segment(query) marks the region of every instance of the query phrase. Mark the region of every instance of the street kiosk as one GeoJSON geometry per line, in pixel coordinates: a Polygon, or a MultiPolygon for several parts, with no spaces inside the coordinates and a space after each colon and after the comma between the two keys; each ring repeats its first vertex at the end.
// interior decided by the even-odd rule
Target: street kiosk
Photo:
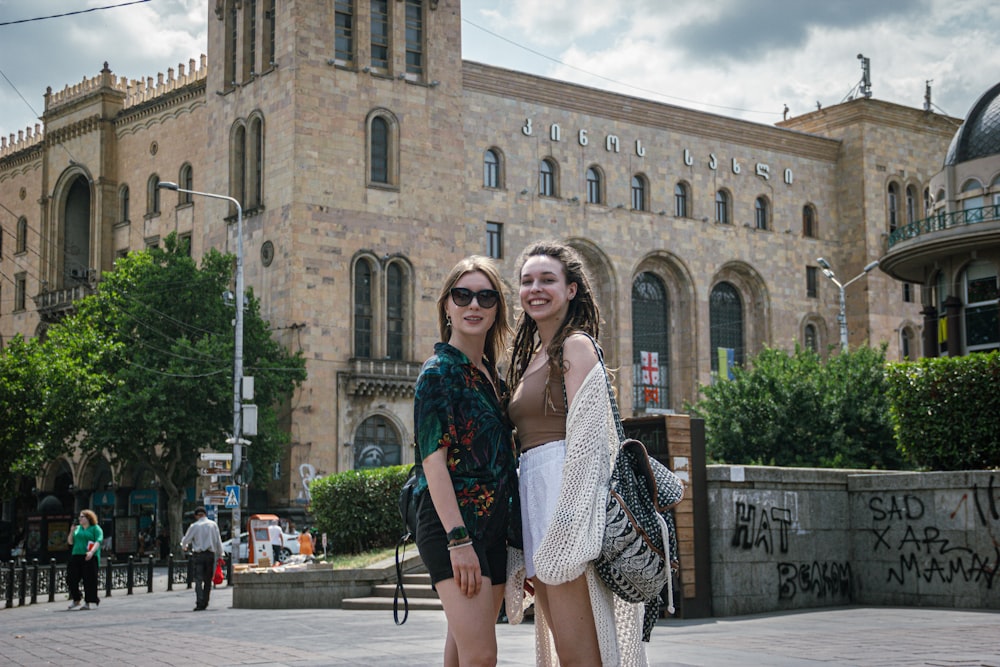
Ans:
{"type": "Polygon", "coordinates": [[[248,535],[248,552],[250,565],[260,567],[272,567],[273,563],[273,553],[267,528],[272,525],[280,525],[278,516],[271,514],[255,514],[250,517],[248,535]]]}

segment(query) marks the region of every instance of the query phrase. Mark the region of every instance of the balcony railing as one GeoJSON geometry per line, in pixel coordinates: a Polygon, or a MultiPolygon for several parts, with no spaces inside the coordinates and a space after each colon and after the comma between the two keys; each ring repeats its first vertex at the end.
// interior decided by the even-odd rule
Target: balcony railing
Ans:
{"type": "Polygon", "coordinates": [[[396,360],[352,359],[350,363],[350,370],[348,382],[348,393],[352,395],[362,395],[373,396],[378,395],[412,397],[422,363],[396,360]]]}
{"type": "Polygon", "coordinates": [[[68,288],[41,292],[34,299],[36,306],[43,321],[54,322],[73,308],[75,303],[86,296],[93,294],[96,290],[90,283],[82,283],[68,288]]]}
{"type": "Polygon", "coordinates": [[[1000,204],[992,204],[981,207],[949,212],[941,211],[925,219],[913,222],[898,228],[890,234],[887,247],[891,248],[897,243],[928,233],[947,229],[1000,220],[1000,204]]]}

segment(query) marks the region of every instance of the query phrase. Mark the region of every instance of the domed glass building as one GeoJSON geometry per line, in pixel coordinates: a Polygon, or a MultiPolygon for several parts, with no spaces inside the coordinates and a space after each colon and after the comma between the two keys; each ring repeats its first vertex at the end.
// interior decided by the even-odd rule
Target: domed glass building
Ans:
{"type": "Polygon", "coordinates": [[[930,179],[924,191],[926,218],[891,230],[888,241],[888,252],[881,260],[881,268],[895,278],[921,285],[924,318],[922,356],[958,355],[1000,348],[1000,318],[998,314],[998,268],[1000,264],[1000,86],[999,82],[980,97],[956,132],[944,159],[943,169],[930,179]]]}

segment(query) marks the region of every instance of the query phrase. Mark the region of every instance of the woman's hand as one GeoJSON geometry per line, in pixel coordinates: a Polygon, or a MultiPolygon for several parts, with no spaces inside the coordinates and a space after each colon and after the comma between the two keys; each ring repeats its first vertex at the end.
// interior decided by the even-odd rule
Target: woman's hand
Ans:
{"type": "Polygon", "coordinates": [[[464,546],[452,549],[449,552],[455,579],[460,591],[468,597],[472,598],[479,594],[482,586],[482,575],[479,560],[474,547],[469,542],[469,546],[464,546]]]}

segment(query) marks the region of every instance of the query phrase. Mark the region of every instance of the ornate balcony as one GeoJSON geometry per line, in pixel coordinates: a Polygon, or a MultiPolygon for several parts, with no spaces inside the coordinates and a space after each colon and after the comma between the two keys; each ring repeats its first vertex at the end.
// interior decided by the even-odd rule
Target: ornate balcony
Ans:
{"type": "Polygon", "coordinates": [[[415,382],[422,365],[420,362],[411,362],[396,360],[352,359],[347,383],[348,394],[355,396],[386,396],[394,398],[410,398],[414,395],[415,382]]]}
{"type": "Polygon", "coordinates": [[[49,324],[57,322],[74,309],[76,301],[95,293],[95,287],[88,283],[82,283],[62,289],[43,291],[33,298],[42,321],[49,324]]]}
{"type": "Polygon", "coordinates": [[[910,282],[922,283],[925,279],[925,267],[940,259],[956,253],[962,253],[986,247],[994,247],[1000,244],[1000,204],[990,204],[982,207],[949,212],[941,211],[929,217],[898,228],[889,235],[887,253],[880,261],[880,268],[898,279],[910,282]]]}

